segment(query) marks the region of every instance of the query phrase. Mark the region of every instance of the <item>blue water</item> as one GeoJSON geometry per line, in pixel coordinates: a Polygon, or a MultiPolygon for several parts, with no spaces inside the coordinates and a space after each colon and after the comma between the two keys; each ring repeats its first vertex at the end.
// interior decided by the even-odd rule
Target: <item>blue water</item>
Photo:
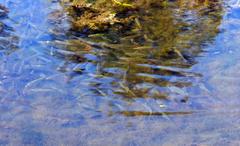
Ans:
{"type": "Polygon", "coordinates": [[[116,62],[113,51],[95,47],[89,50],[88,45],[74,45],[74,41],[83,41],[66,32],[70,26],[68,16],[64,13],[58,1],[42,0],[0,0],[0,3],[10,9],[7,17],[1,18],[0,22],[5,26],[0,36],[0,145],[110,145],[137,145],[233,145],[239,145],[240,122],[239,117],[240,89],[240,63],[240,40],[240,8],[232,5],[224,7],[224,13],[219,27],[220,31],[208,44],[203,47],[201,53],[194,58],[196,63],[187,67],[178,67],[176,61],[174,66],[165,66],[161,63],[157,64],[154,59],[148,61],[137,60],[128,66],[137,69],[127,75],[124,69],[126,61],[132,55],[130,50],[128,55],[119,53],[124,61],[116,62]],[[61,17],[57,19],[52,16],[59,13],[61,17]],[[80,49],[73,50],[75,46],[80,49]],[[67,45],[72,46],[67,49],[67,45]]]}

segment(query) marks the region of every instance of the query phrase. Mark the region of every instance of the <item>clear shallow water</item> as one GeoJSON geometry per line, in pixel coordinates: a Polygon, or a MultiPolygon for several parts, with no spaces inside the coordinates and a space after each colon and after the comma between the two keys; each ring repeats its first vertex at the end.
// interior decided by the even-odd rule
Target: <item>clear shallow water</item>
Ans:
{"type": "MultiPolygon", "coordinates": [[[[143,30],[149,37],[162,35],[163,40],[157,37],[153,37],[158,43],[145,42],[145,48],[135,44],[138,40],[131,41],[127,38],[123,38],[120,44],[102,47],[91,47],[91,43],[73,36],[67,31],[71,25],[64,19],[68,16],[61,14],[61,6],[56,2],[44,0],[4,0],[0,0],[1,4],[9,8],[8,18],[2,18],[0,22],[6,25],[0,35],[0,42],[1,48],[0,57],[0,145],[147,145],[239,145],[239,98],[240,94],[239,69],[239,25],[240,9],[236,7],[224,7],[219,11],[221,18],[205,12],[200,22],[193,11],[186,12],[183,19],[191,24],[186,28],[182,28],[180,33],[175,33],[175,25],[182,21],[159,16],[178,10],[174,7],[168,9],[155,11],[160,15],[148,23],[166,21],[160,25],[156,25],[159,32],[155,32],[147,27],[143,30]],[[183,58],[176,53],[172,53],[172,58],[161,52],[161,47],[168,48],[170,44],[184,51],[183,58]],[[199,37],[188,38],[183,36],[191,36],[199,33],[199,37]],[[62,17],[53,17],[58,14],[62,17]],[[178,35],[173,38],[171,34],[178,35]]],[[[183,18],[179,13],[175,13],[177,18],[183,18]]]]}

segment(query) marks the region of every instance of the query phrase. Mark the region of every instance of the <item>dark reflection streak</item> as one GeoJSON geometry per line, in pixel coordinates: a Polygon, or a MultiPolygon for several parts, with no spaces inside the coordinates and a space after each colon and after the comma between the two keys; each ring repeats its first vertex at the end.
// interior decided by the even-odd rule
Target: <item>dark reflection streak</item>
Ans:
{"type": "Polygon", "coordinates": [[[120,114],[128,117],[132,117],[145,116],[164,116],[168,115],[166,116],[173,115],[189,115],[195,113],[190,111],[188,112],[189,111],[184,112],[178,111],[180,112],[152,112],[136,111],[120,111],[122,112],[118,112],[115,114],[120,114]]]}
{"type": "Polygon", "coordinates": [[[116,114],[125,115],[123,116],[130,117],[147,116],[163,116],[180,115],[178,116],[185,115],[190,115],[194,114],[199,116],[202,115],[207,116],[224,115],[228,115],[239,114],[240,112],[238,109],[233,109],[233,108],[231,109],[226,111],[222,110],[224,111],[219,110],[217,111],[201,110],[186,111],[182,111],[170,112],[169,111],[163,112],[153,112],[137,111],[121,111],[114,113],[116,114]]]}
{"type": "Polygon", "coordinates": [[[12,19],[8,18],[8,14],[9,10],[5,7],[1,5],[0,6],[0,20],[1,18],[0,25],[0,48],[1,52],[6,53],[4,54],[9,54],[17,50],[18,48],[18,46],[19,38],[13,34],[14,30],[14,28],[4,23],[3,20],[7,19],[11,20],[12,19]]]}

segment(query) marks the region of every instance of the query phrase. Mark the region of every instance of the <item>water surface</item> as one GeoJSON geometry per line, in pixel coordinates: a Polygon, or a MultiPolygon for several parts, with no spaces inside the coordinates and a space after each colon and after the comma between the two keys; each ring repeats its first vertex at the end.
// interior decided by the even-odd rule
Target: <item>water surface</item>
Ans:
{"type": "Polygon", "coordinates": [[[239,106],[240,86],[239,71],[240,67],[238,63],[240,56],[239,48],[240,44],[239,37],[240,29],[240,10],[234,2],[222,2],[219,6],[203,8],[200,6],[190,9],[178,6],[177,2],[171,1],[169,6],[161,9],[155,8],[150,10],[150,15],[155,14],[150,18],[142,18],[142,27],[141,31],[132,32],[119,38],[113,36],[111,40],[103,35],[95,35],[80,37],[71,31],[70,17],[62,7],[58,1],[42,0],[0,0],[0,3],[9,9],[8,17],[2,17],[0,21],[3,28],[0,33],[0,145],[137,145],[239,145],[239,106]]]}

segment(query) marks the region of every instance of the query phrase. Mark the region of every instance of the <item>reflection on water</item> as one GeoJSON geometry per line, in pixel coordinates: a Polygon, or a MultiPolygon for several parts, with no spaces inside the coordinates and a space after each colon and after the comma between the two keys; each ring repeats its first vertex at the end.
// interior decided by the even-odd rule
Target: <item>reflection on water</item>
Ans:
{"type": "Polygon", "coordinates": [[[214,1],[210,3],[199,1],[188,3],[184,1],[170,1],[166,7],[154,7],[145,12],[138,12],[142,15],[137,20],[139,25],[131,31],[126,31],[120,37],[113,33],[109,34],[92,34],[83,38],[75,36],[70,30],[69,18],[58,1],[36,0],[0,0],[0,3],[8,7],[10,11],[7,17],[0,20],[3,28],[0,34],[1,57],[0,62],[0,145],[153,145],[197,145],[201,144],[212,145],[238,145],[239,131],[238,106],[240,94],[238,90],[239,85],[238,74],[239,67],[237,63],[239,56],[238,46],[239,22],[239,8],[229,8],[222,2],[214,1]]]}
{"type": "Polygon", "coordinates": [[[204,51],[204,47],[208,46],[214,39],[218,33],[222,18],[223,12],[222,3],[216,2],[207,3],[201,2],[190,3],[183,1],[177,1],[173,2],[168,2],[166,7],[151,7],[144,11],[139,11],[136,18],[136,27],[126,31],[119,36],[113,32],[102,34],[92,34],[83,39],[75,38],[70,35],[70,39],[64,41],[58,40],[52,42],[48,42],[49,46],[55,47],[57,53],[55,55],[67,61],[60,68],[60,70],[66,72],[70,67],[72,71],[69,82],[81,76],[86,78],[91,74],[91,78],[87,84],[90,87],[93,95],[87,96],[101,96],[110,100],[114,99],[114,102],[120,99],[120,103],[111,106],[116,106],[114,110],[120,111],[127,108],[130,111],[138,110],[139,106],[144,106],[143,111],[148,110],[163,110],[158,108],[152,109],[152,105],[144,105],[150,100],[155,103],[158,102],[161,104],[169,104],[168,108],[172,108],[172,104],[176,104],[172,110],[181,110],[176,107],[186,103],[190,97],[187,90],[191,87],[193,82],[202,77],[201,73],[190,71],[191,66],[197,63],[195,57],[199,56],[204,51]],[[77,65],[71,68],[72,62],[77,65]]]}

